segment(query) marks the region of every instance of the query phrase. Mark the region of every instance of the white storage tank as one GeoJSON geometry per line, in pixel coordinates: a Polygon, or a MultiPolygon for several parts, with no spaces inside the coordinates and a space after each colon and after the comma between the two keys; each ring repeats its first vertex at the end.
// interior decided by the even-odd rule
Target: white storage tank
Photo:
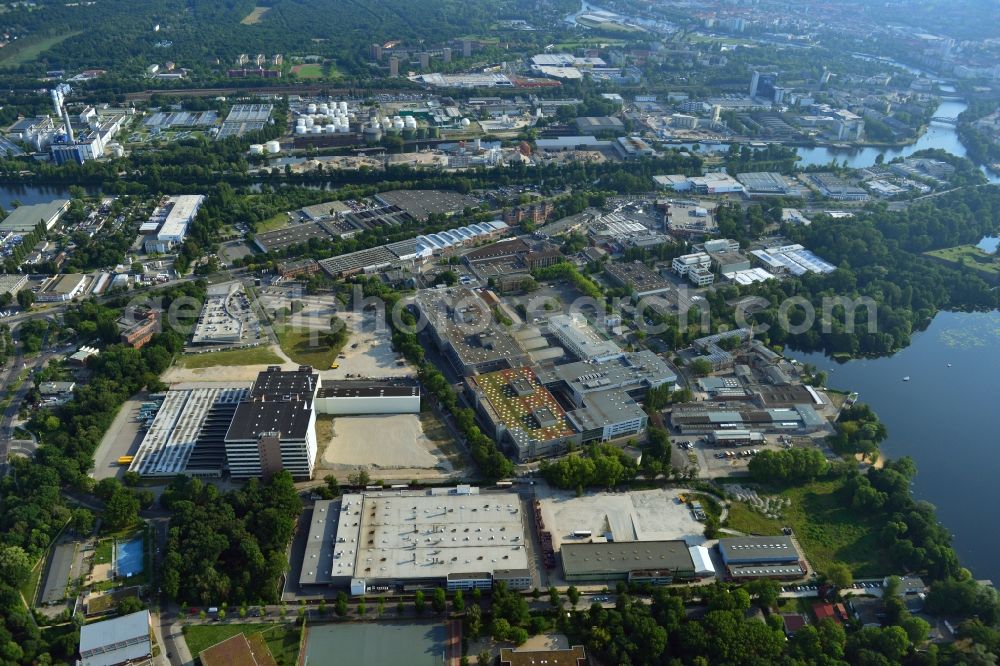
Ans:
{"type": "Polygon", "coordinates": [[[109,146],[113,156],[117,158],[123,157],[124,153],[124,149],[122,145],[117,143],[113,143],[109,146]]]}
{"type": "Polygon", "coordinates": [[[308,116],[305,121],[305,125],[307,128],[311,128],[314,126],[315,122],[311,116],[308,116]]]}
{"type": "Polygon", "coordinates": [[[307,105],[307,112],[310,114],[315,114],[317,110],[317,106],[315,103],[311,103],[307,105]]]}
{"type": "Polygon", "coordinates": [[[470,124],[470,120],[467,118],[462,118],[461,123],[462,127],[468,127],[470,124]]]}
{"type": "Polygon", "coordinates": [[[307,134],[309,130],[310,129],[303,125],[301,126],[297,126],[295,132],[298,135],[302,135],[307,134]]]}
{"type": "Polygon", "coordinates": [[[343,112],[346,112],[348,108],[348,105],[346,101],[340,101],[338,105],[340,110],[343,112]]]}
{"type": "Polygon", "coordinates": [[[277,140],[271,140],[266,143],[265,146],[266,151],[270,154],[274,154],[279,153],[281,149],[280,144],[277,140]]]}
{"type": "Polygon", "coordinates": [[[321,103],[318,108],[320,112],[325,114],[329,112],[330,108],[327,103],[321,103]]]}
{"type": "Polygon", "coordinates": [[[337,131],[341,133],[345,133],[349,132],[349,128],[350,129],[348,124],[342,124],[337,127],[337,131]]]}
{"type": "Polygon", "coordinates": [[[330,133],[331,134],[336,132],[337,130],[337,125],[336,125],[332,123],[327,125],[326,124],[325,129],[326,133],[330,133]]]}
{"type": "Polygon", "coordinates": [[[404,129],[404,122],[401,118],[397,116],[392,120],[392,125],[394,129],[404,129]]]}
{"type": "Polygon", "coordinates": [[[392,123],[390,119],[387,117],[381,120],[381,125],[383,129],[388,129],[392,127],[392,123]]]}
{"type": "Polygon", "coordinates": [[[297,126],[304,126],[306,122],[306,117],[304,116],[299,116],[296,121],[297,126]]]}
{"type": "Polygon", "coordinates": [[[264,146],[261,144],[251,144],[249,148],[250,155],[262,155],[264,152],[264,146]]]}
{"type": "Polygon", "coordinates": [[[323,131],[323,127],[319,125],[315,125],[310,131],[314,134],[321,134],[323,131]]]}

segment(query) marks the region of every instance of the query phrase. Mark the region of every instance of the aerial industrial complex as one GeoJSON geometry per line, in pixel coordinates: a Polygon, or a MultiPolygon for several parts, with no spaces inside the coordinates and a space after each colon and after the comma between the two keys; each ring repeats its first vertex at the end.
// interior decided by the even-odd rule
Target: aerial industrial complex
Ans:
{"type": "Polygon", "coordinates": [[[455,488],[426,491],[376,491],[345,495],[338,501],[319,501],[315,505],[299,584],[349,588],[354,595],[364,595],[369,588],[383,585],[424,587],[445,586],[449,589],[491,589],[495,580],[505,580],[513,589],[527,589],[531,587],[523,509],[520,496],[513,493],[480,493],[477,487],[459,486],[455,488]]]}

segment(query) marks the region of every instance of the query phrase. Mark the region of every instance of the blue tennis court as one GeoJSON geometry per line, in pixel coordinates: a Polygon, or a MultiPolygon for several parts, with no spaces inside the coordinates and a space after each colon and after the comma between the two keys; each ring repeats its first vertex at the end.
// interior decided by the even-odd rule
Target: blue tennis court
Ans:
{"type": "Polygon", "coordinates": [[[115,572],[118,577],[129,577],[141,573],[144,567],[143,562],[143,540],[141,536],[126,542],[118,544],[116,549],[115,572]]]}

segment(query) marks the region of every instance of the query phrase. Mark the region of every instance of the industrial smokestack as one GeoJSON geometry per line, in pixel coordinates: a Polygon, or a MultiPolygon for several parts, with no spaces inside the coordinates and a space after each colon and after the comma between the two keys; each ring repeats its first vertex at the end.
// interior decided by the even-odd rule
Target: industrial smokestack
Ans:
{"type": "Polygon", "coordinates": [[[63,119],[65,124],[68,138],[70,143],[75,143],[75,139],[74,134],[70,120],[70,117],[65,107],[62,107],[62,113],[63,119]]]}

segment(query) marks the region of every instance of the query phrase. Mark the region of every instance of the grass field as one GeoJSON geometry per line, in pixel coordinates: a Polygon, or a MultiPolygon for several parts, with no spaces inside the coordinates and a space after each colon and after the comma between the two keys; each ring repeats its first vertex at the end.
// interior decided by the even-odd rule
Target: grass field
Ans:
{"type": "Polygon", "coordinates": [[[189,369],[197,369],[218,366],[257,365],[280,364],[284,361],[266,346],[260,346],[251,348],[227,351],[212,352],[183,356],[178,361],[179,366],[189,369]]]}
{"type": "Polygon", "coordinates": [[[255,228],[255,233],[263,233],[284,228],[289,225],[289,216],[285,213],[279,213],[257,224],[255,228]]]}
{"type": "Polygon", "coordinates": [[[780,520],[770,519],[738,502],[732,504],[725,526],[742,532],[769,535],[780,534],[781,527],[788,526],[792,528],[812,566],[822,572],[833,562],[842,561],[849,565],[856,576],[880,575],[891,568],[887,555],[879,543],[876,525],[864,515],[853,510],[836,493],[840,486],[841,481],[820,481],[803,486],[785,489],[778,494],[790,499],[791,503],[780,520]]]}
{"type": "Polygon", "coordinates": [[[44,38],[36,40],[29,39],[23,42],[19,41],[15,46],[9,45],[0,51],[0,64],[4,67],[16,67],[22,64],[33,61],[39,57],[45,51],[74,36],[79,35],[82,31],[73,32],[44,38]]]}
{"type": "Polygon", "coordinates": [[[99,541],[96,547],[93,562],[95,564],[106,564],[111,562],[112,552],[112,539],[104,539],[99,541]]]}
{"type": "Polygon", "coordinates": [[[301,327],[285,325],[274,327],[282,350],[294,362],[301,365],[309,365],[319,370],[329,369],[346,342],[348,336],[343,336],[343,342],[339,345],[331,345],[327,343],[328,334],[323,332],[301,327]]]}
{"type": "Polygon", "coordinates": [[[249,636],[260,633],[278,666],[294,666],[298,657],[299,639],[299,628],[292,624],[216,624],[208,625],[185,626],[183,631],[187,645],[192,655],[195,656],[205,649],[239,633],[249,636]]]}
{"type": "Polygon", "coordinates": [[[323,70],[322,65],[315,63],[306,63],[308,64],[297,65],[292,68],[292,72],[300,79],[319,79],[323,77],[323,70]]]}
{"type": "Polygon", "coordinates": [[[984,274],[984,277],[996,279],[1000,276],[1000,255],[989,254],[973,245],[964,245],[955,247],[929,251],[926,255],[952,264],[963,265],[984,274]]]}
{"type": "Polygon", "coordinates": [[[239,22],[243,25],[254,25],[258,24],[266,13],[270,11],[270,7],[256,7],[239,22]]]}
{"type": "Polygon", "coordinates": [[[32,570],[27,580],[20,586],[20,591],[23,596],[25,601],[29,606],[33,606],[37,595],[38,590],[44,570],[44,566],[46,561],[46,557],[41,557],[32,570]]]}

